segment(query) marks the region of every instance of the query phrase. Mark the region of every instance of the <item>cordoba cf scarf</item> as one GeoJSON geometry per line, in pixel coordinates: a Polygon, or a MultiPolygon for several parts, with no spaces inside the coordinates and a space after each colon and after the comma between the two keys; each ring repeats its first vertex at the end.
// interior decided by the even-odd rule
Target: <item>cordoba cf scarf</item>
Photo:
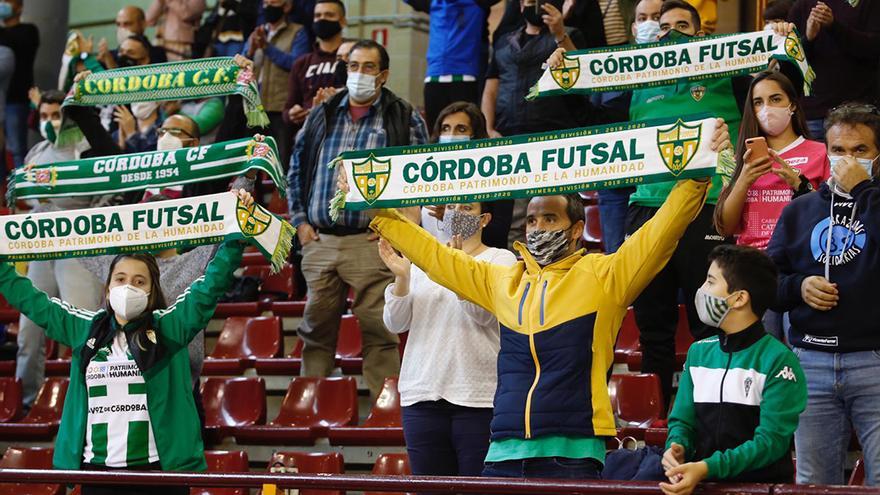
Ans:
{"type": "Polygon", "coordinates": [[[709,149],[717,120],[701,114],[696,116],[575,129],[546,133],[446,144],[399,147],[342,153],[331,165],[344,167],[350,191],[346,196],[340,192],[331,202],[331,215],[335,216],[341,208],[353,210],[402,207],[427,204],[473,202],[571,193],[589,189],[604,189],[681,179],[712,176],[716,169],[717,153],[709,149]]]}
{"type": "Polygon", "coordinates": [[[766,68],[771,59],[789,62],[797,66],[803,77],[805,95],[809,93],[815,74],[808,64],[798,33],[793,31],[786,38],[768,30],[758,32],[702,37],[684,37],[665,42],[569,52],[564,57],[562,66],[545,70],[538,82],[532,87],[527,99],[573,93],[589,93],[635,89],[674,84],[681,81],[691,81],[713,78],[729,77],[757,72],[766,68]]]}
{"type": "Polygon", "coordinates": [[[84,159],[36,166],[29,169],[19,168],[10,178],[8,193],[9,204],[14,204],[15,199],[27,199],[109,194],[192,183],[239,175],[251,169],[263,170],[272,178],[281,194],[286,194],[287,184],[286,176],[280,163],[275,142],[272,137],[265,137],[264,141],[248,138],[195,147],[84,159]]]}
{"type": "Polygon", "coordinates": [[[271,263],[274,271],[280,270],[288,257],[295,229],[288,223],[258,205],[244,206],[232,192],[181,199],[121,206],[21,215],[0,215],[0,261],[29,261],[149,251],[216,243],[232,239],[244,239],[258,248],[271,263]]]}
{"type": "MultiPolygon", "coordinates": [[[[61,107],[129,104],[133,102],[194,99],[235,94],[242,95],[248,126],[268,126],[268,118],[263,109],[254,75],[251,70],[241,69],[229,56],[122,68],[93,73],[73,85],[61,107]]],[[[69,119],[64,119],[57,143],[63,145],[75,142],[80,136],[79,129],[69,119]]]]}

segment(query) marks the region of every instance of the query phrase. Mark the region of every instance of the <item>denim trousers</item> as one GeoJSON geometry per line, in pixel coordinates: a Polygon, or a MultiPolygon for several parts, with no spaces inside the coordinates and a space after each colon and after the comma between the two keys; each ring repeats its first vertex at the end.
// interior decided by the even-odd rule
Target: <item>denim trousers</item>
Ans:
{"type": "Polygon", "coordinates": [[[489,447],[490,427],[493,412],[493,408],[475,408],[456,405],[444,400],[423,401],[402,408],[402,423],[411,467],[413,475],[460,476],[479,476],[489,447]]]}
{"type": "Polygon", "coordinates": [[[577,479],[586,480],[599,479],[601,474],[602,466],[600,462],[591,458],[578,459],[562,457],[546,457],[542,458],[534,458],[496,462],[486,462],[482,477],[495,477],[535,479],[545,478],[550,479],[577,479]]]}
{"type": "Polygon", "coordinates": [[[853,428],[857,436],[863,452],[865,463],[865,484],[875,486],[880,482],[880,378],[880,350],[843,353],[836,353],[794,348],[807,379],[808,399],[806,410],[801,414],[798,428],[795,433],[797,478],[799,484],[845,485],[844,470],[847,451],[853,428]]]}

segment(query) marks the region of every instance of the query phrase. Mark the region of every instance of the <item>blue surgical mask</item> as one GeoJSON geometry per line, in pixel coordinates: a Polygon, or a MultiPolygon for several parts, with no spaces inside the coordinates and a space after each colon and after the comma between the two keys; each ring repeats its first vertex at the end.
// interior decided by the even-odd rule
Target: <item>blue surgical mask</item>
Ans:
{"type": "Polygon", "coordinates": [[[0,21],[5,20],[13,16],[13,10],[12,5],[8,2],[0,2],[0,21]]]}
{"type": "Polygon", "coordinates": [[[450,134],[448,135],[440,135],[438,142],[442,144],[443,143],[451,143],[468,141],[471,139],[470,136],[464,135],[456,135],[450,134]]]}
{"type": "Polygon", "coordinates": [[[660,26],[658,21],[651,20],[647,20],[636,24],[636,29],[635,42],[638,44],[644,44],[658,41],[657,37],[660,31],[660,26]]]}
{"type": "MultiPolygon", "coordinates": [[[[874,163],[877,159],[877,156],[873,159],[861,158],[855,158],[858,164],[862,166],[868,174],[869,176],[873,177],[873,167],[874,163]]],[[[830,165],[833,171],[837,165],[844,156],[845,155],[828,155],[830,165]]]]}

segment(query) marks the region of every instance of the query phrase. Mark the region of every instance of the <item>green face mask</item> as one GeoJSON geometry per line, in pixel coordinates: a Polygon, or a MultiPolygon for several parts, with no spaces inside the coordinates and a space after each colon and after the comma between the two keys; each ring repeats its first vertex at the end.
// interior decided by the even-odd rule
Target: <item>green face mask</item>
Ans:
{"type": "Polygon", "coordinates": [[[672,29],[660,38],[660,42],[669,41],[674,41],[687,40],[693,37],[693,36],[674,29],[672,29]]]}

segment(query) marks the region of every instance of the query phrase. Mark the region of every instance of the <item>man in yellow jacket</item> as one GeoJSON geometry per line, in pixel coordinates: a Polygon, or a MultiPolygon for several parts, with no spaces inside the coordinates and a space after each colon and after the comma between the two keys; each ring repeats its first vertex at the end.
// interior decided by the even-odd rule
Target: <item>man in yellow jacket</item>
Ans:
{"type": "MultiPolygon", "coordinates": [[[[598,478],[604,462],[605,437],[617,434],[607,389],[607,377],[613,363],[613,349],[626,309],[667,262],[686,228],[704,204],[708,181],[689,180],[678,183],[656,215],[634,234],[613,255],[587,254],[577,247],[584,228],[584,210],[579,195],[534,197],[528,205],[527,243],[514,245],[524,260],[508,268],[479,261],[443,244],[395,210],[376,210],[370,227],[441,285],[498,316],[501,340],[491,442],[483,475],[524,478],[598,478]]],[[[727,125],[721,125],[715,135],[713,150],[727,145],[727,125]]],[[[346,190],[344,175],[338,183],[346,190]]]]}

